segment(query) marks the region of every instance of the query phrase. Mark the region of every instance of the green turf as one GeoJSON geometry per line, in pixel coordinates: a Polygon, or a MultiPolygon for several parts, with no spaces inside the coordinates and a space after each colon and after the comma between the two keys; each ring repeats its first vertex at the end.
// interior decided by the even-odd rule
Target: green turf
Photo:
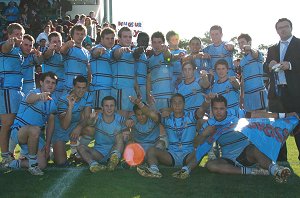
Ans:
{"type": "MultiPolygon", "coordinates": [[[[229,175],[222,175],[210,173],[204,168],[200,167],[193,171],[190,178],[184,181],[172,178],[170,174],[178,169],[170,168],[162,168],[163,179],[156,179],[144,178],[138,175],[134,168],[128,170],[118,169],[114,172],[102,172],[95,174],[90,173],[87,169],[74,169],[74,171],[82,171],[77,179],[65,192],[62,197],[109,197],[126,198],[135,197],[139,197],[143,198],[152,197],[158,198],[163,197],[201,197],[199,196],[213,197],[297,197],[300,192],[299,183],[300,185],[300,165],[297,159],[298,152],[293,138],[288,138],[288,157],[290,165],[294,172],[287,184],[277,184],[272,176],[251,176],[229,175]]],[[[49,168],[42,177],[32,176],[26,171],[14,171],[6,172],[0,169],[0,197],[42,197],[67,170],[65,169],[55,169],[49,168]]],[[[206,159],[200,164],[203,165],[206,159]]]]}

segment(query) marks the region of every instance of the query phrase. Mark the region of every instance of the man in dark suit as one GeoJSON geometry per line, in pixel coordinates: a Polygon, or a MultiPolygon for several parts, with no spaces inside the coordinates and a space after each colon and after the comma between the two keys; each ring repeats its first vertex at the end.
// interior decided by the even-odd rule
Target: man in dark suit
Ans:
{"type": "MultiPolygon", "coordinates": [[[[280,18],[277,22],[275,26],[277,32],[280,37],[280,42],[274,45],[269,48],[266,60],[264,67],[265,71],[269,74],[270,80],[269,95],[268,93],[269,101],[269,110],[273,112],[282,113],[296,112],[300,114],[300,39],[292,35],[292,23],[289,19],[285,18],[280,18]]],[[[298,159],[300,160],[300,133],[299,126],[294,130],[294,135],[297,146],[299,153],[298,159]]],[[[280,161],[287,161],[287,151],[285,143],[281,150],[277,160],[280,161]]],[[[280,114],[281,118],[285,114],[280,114]]]]}

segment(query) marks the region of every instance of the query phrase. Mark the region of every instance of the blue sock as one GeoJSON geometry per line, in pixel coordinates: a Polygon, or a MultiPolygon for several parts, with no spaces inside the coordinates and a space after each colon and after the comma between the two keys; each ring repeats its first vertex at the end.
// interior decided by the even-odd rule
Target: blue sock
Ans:
{"type": "Polygon", "coordinates": [[[8,158],[10,154],[10,152],[2,152],[1,155],[2,158],[8,158]]]}
{"type": "Polygon", "coordinates": [[[121,158],[121,154],[118,150],[114,150],[110,153],[112,154],[116,153],[117,154],[119,159],[121,158]]]}
{"type": "Polygon", "coordinates": [[[189,174],[190,172],[190,170],[188,166],[183,166],[182,169],[188,172],[189,174]]]}
{"type": "Polygon", "coordinates": [[[14,160],[11,162],[10,163],[8,166],[9,168],[16,169],[20,169],[21,167],[21,160],[14,160]]]}
{"type": "Polygon", "coordinates": [[[156,172],[159,172],[159,169],[157,165],[153,164],[154,165],[150,165],[150,169],[156,172]]]}
{"type": "Polygon", "coordinates": [[[37,160],[37,155],[33,155],[29,154],[28,156],[29,160],[28,158],[29,162],[29,167],[37,166],[38,165],[37,160]]]}
{"type": "Polygon", "coordinates": [[[247,174],[251,174],[252,170],[252,168],[244,167],[245,166],[241,167],[242,174],[249,175],[247,174]]]}
{"type": "Polygon", "coordinates": [[[277,172],[278,166],[275,162],[272,162],[269,166],[269,171],[271,175],[275,175],[276,170],[277,172]]]}

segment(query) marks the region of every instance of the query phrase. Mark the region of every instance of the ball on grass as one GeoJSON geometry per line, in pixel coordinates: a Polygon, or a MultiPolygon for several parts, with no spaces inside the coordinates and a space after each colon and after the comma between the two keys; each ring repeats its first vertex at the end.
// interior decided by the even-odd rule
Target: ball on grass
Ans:
{"type": "Polygon", "coordinates": [[[135,166],[140,165],[143,161],[145,156],[145,152],[143,148],[140,144],[136,143],[131,143],[133,144],[128,144],[125,149],[124,152],[123,156],[127,164],[131,166],[135,166]]]}

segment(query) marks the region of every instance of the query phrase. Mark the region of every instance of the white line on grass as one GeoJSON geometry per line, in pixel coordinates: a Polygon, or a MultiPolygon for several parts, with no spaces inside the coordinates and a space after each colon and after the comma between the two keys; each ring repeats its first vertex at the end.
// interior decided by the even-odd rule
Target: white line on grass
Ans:
{"type": "Polygon", "coordinates": [[[66,190],[70,187],[75,180],[80,174],[84,169],[70,169],[61,177],[57,180],[56,181],[54,185],[42,196],[45,198],[51,198],[55,197],[57,198],[61,197],[66,190]]]}

